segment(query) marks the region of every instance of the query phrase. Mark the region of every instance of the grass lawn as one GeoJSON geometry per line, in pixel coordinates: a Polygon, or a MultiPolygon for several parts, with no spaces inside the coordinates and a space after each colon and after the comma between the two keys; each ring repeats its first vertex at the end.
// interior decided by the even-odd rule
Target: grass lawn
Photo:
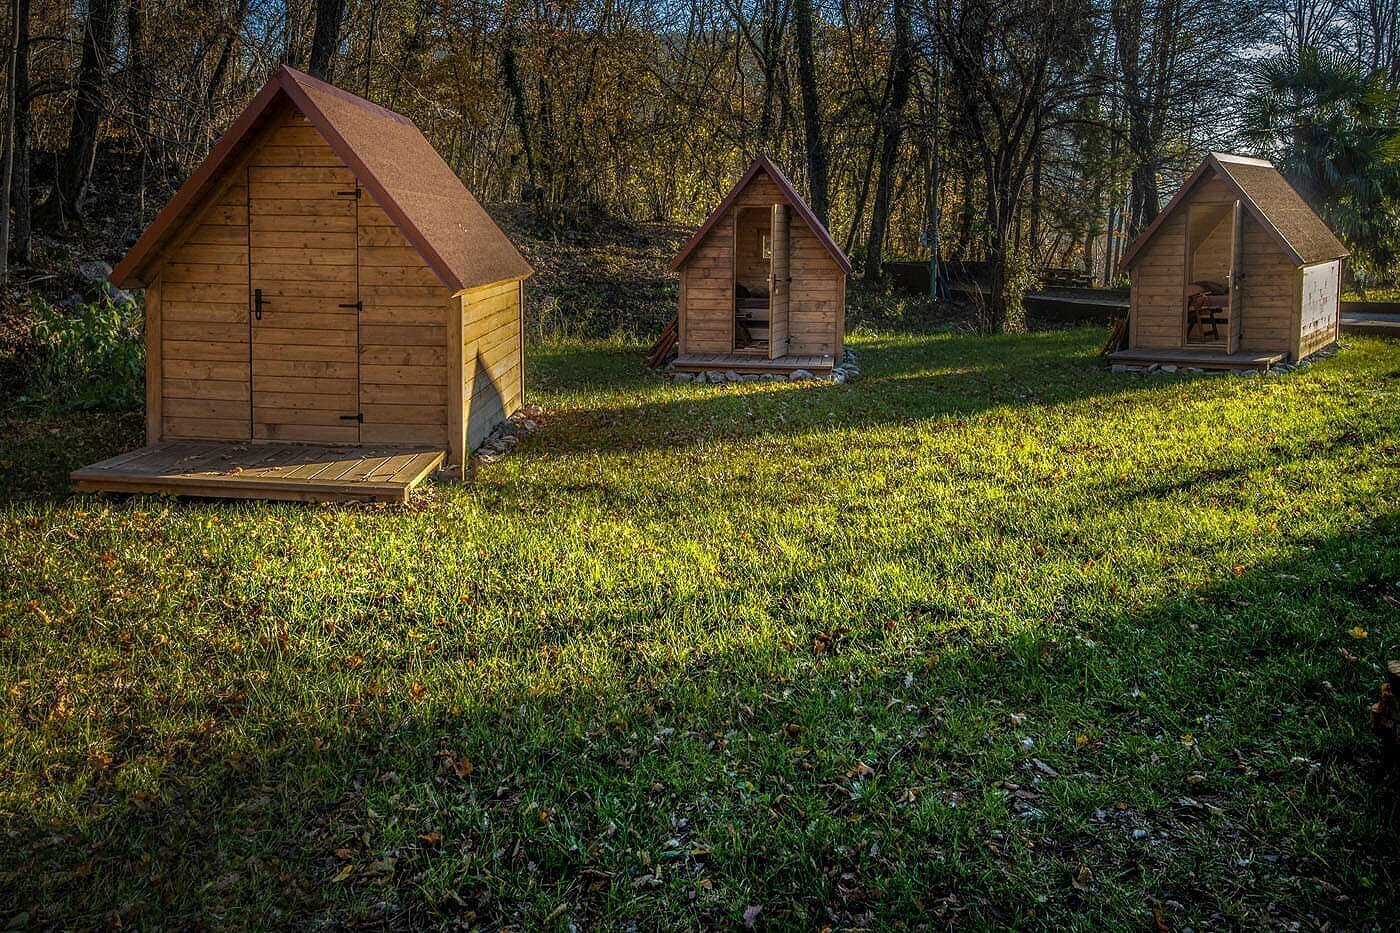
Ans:
{"type": "Polygon", "coordinates": [[[635,345],[546,344],[530,360],[534,399],[546,409],[544,428],[469,485],[440,484],[409,508],[68,497],[65,472],[136,441],[140,415],[9,421],[0,469],[0,924],[286,927],[307,916],[337,925],[567,927],[773,927],[1049,924],[1079,928],[1388,926],[1395,921],[1400,787],[1383,775],[1366,719],[1386,658],[1400,653],[1400,349],[1356,336],[1342,354],[1283,377],[1110,375],[1097,358],[1098,329],[989,339],[957,334],[858,338],[864,377],[849,385],[684,386],[643,374],[635,345]]]}

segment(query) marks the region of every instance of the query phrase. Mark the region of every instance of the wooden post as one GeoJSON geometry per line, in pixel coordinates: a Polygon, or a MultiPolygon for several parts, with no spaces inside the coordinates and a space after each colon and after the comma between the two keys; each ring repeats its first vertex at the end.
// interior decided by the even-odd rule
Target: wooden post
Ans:
{"type": "Polygon", "coordinates": [[[162,436],[162,402],[163,388],[161,292],[161,282],[158,276],[148,284],[145,293],[146,405],[146,445],[158,444],[162,436]]]}
{"type": "Polygon", "coordinates": [[[523,409],[527,402],[526,389],[525,347],[526,337],[526,302],[525,279],[521,278],[518,283],[519,329],[519,365],[520,405],[523,409]]]}
{"type": "Polygon", "coordinates": [[[463,414],[464,396],[463,326],[467,299],[466,294],[453,296],[449,317],[447,358],[448,406],[448,432],[449,438],[448,465],[460,479],[465,477],[465,420],[463,414]]]}

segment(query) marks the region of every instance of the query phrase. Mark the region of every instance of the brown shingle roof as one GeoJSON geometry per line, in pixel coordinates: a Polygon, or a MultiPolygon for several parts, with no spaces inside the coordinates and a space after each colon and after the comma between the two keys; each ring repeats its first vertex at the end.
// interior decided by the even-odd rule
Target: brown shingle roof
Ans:
{"type": "Polygon", "coordinates": [[[448,288],[458,290],[529,276],[534,271],[418,129],[407,118],[291,68],[282,66],[118,265],[110,279],[121,288],[145,284],[145,267],[176,228],[201,207],[201,195],[216,182],[222,168],[258,128],[270,108],[283,98],[289,99],[313,124],[448,288]]]}
{"type": "Polygon", "coordinates": [[[852,267],[850,261],[834,241],[826,227],[821,223],[784,174],[765,156],[760,154],[676,256],[671,265],[673,270],[679,269],[693,251],[704,239],[711,229],[732,205],[758,172],[763,171],[772,179],[792,208],[796,211],[824,248],[845,274],[849,274],[852,267]]]}
{"type": "Polygon", "coordinates": [[[1218,175],[1236,193],[1249,211],[1297,265],[1302,266],[1347,257],[1349,251],[1273,165],[1266,160],[1223,153],[1211,153],[1184,183],[1173,198],[1153,222],[1128,246],[1119,264],[1120,270],[1126,268],[1166,220],[1188,197],[1191,191],[1202,178],[1211,173],[1218,175]]]}

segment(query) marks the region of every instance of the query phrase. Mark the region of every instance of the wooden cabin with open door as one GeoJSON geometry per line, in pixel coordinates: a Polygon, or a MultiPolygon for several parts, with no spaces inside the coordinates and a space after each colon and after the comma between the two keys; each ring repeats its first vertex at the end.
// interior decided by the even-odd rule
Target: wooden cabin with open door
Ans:
{"type": "Polygon", "coordinates": [[[802,370],[821,375],[840,363],[843,350],[845,281],[851,264],[784,175],[766,157],[758,157],[672,262],[679,274],[678,355],[671,368],[681,372],[732,371],[743,373],[785,373],[802,370]]]}
{"type": "MultiPolygon", "coordinates": [[[[394,449],[432,451],[459,470],[470,452],[523,403],[523,283],[533,270],[409,119],[289,68],[282,66],[113,272],[111,280],[121,287],[146,289],[147,443],[154,447],[205,441],[362,446],[366,464],[345,470],[379,476],[396,463],[394,449]]],[[[270,488],[301,451],[267,448],[264,475],[270,488]]],[[[302,465],[296,478],[336,479],[339,466],[302,465]]],[[[106,486],[80,470],[83,488],[121,488],[114,479],[106,486]]],[[[314,455],[338,464],[356,451],[335,450],[314,455]]],[[[174,480],[146,485],[178,491],[174,480]]],[[[168,456],[151,462],[169,474],[168,456]]]]}
{"type": "Polygon", "coordinates": [[[1157,364],[1207,368],[1266,368],[1277,361],[1301,359],[1336,342],[1339,325],[1341,265],[1348,251],[1275,168],[1265,160],[1216,153],[1206,159],[1149,228],[1127,248],[1122,263],[1131,285],[1127,346],[1109,356],[1112,362],[1132,365],[1157,364]]]}

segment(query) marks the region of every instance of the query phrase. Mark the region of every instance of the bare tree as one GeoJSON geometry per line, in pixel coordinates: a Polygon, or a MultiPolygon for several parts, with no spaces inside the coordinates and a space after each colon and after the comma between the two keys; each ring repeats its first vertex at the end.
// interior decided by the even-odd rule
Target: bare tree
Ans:
{"type": "Polygon", "coordinates": [[[106,96],[110,66],[114,56],[118,0],[89,0],[83,29],[81,61],[76,84],[76,97],[67,145],[59,158],[54,185],[38,213],[42,223],[56,230],[66,230],[81,214],[82,204],[90,184],[96,156],[99,127],[107,105],[106,96]]]}
{"type": "Polygon", "coordinates": [[[893,40],[888,67],[888,99],[881,115],[878,135],[879,143],[879,168],[864,267],[865,278],[877,281],[882,277],[882,260],[884,243],[888,227],[896,163],[904,130],[904,112],[911,95],[911,85],[914,68],[910,0],[893,0],[893,40]]]}
{"type": "Polygon", "coordinates": [[[938,0],[935,31],[951,76],[964,143],[970,147],[980,165],[985,192],[983,248],[987,264],[989,293],[982,323],[989,331],[1005,328],[1018,308],[1019,295],[1008,289],[1008,263],[1013,245],[1013,229],[1023,192],[1050,113],[1082,90],[1075,80],[1091,30],[1087,3],[1082,0],[938,0]]]}
{"type": "Polygon", "coordinates": [[[824,225],[828,222],[829,202],[827,153],[823,128],[815,60],[814,40],[815,20],[814,0],[794,0],[794,30],[803,113],[804,139],[809,191],[812,210],[824,225]]]}

